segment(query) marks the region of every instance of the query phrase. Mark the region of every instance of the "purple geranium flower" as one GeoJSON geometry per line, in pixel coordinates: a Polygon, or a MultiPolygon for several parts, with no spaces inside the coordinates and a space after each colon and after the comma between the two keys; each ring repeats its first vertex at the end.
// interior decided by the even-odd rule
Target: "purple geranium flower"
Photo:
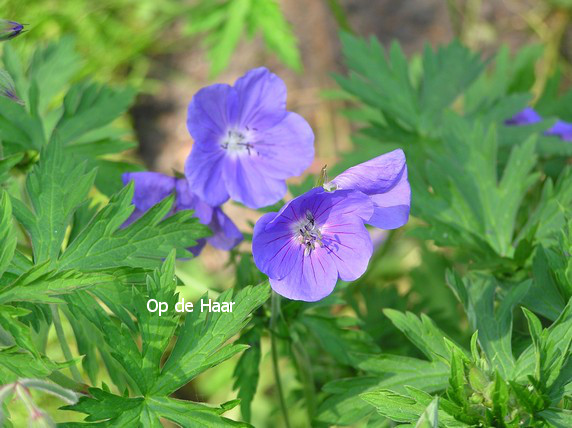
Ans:
{"type": "Polygon", "coordinates": [[[185,165],[185,174],[190,186],[199,197],[211,206],[218,206],[230,198],[253,208],[271,205],[281,199],[287,191],[285,180],[290,177],[300,175],[312,162],[314,155],[314,135],[308,123],[299,115],[286,110],[286,86],[280,78],[265,68],[258,68],[250,71],[236,81],[234,86],[217,84],[201,89],[193,98],[189,106],[187,127],[195,142],[185,165]]]}
{"type": "Polygon", "coordinates": [[[546,134],[560,137],[563,141],[572,141],[572,123],[568,123],[560,120],[558,120],[550,129],[546,131],[546,134]]]}
{"type": "Polygon", "coordinates": [[[339,175],[329,183],[323,186],[328,190],[343,189],[358,190],[370,197],[374,206],[373,215],[365,222],[371,225],[383,229],[396,229],[407,223],[409,217],[411,193],[408,178],[405,154],[400,148],[350,168],[339,175]]]}
{"type": "Polygon", "coordinates": [[[410,188],[407,178],[407,167],[403,150],[395,150],[349,169],[321,188],[316,188],[290,201],[277,213],[266,214],[256,223],[253,238],[253,257],[258,268],[269,277],[272,288],[279,294],[295,300],[314,301],[320,300],[332,292],[338,279],[349,281],[359,278],[365,271],[373,251],[372,240],[364,222],[384,229],[392,229],[402,226],[408,221],[410,204],[410,188]]]}
{"type": "MultiPolygon", "coordinates": [[[[515,125],[519,126],[524,125],[529,125],[541,122],[544,119],[531,107],[526,107],[526,108],[511,118],[505,121],[505,124],[510,125],[515,125]]],[[[552,127],[545,131],[545,135],[561,137],[560,138],[565,141],[572,141],[572,124],[559,120],[552,126],[552,127]]]]}
{"type": "Polygon", "coordinates": [[[13,21],[8,20],[0,19],[0,41],[5,41],[13,38],[17,36],[22,33],[24,29],[24,25],[13,21]]]}
{"type": "Polygon", "coordinates": [[[175,191],[175,201],[171,210],[171,214],[181,210],[194,210],[196,216],[202,224],[207,225],[213,233],[211,237],[199,240],[197,245],[188,249],[197,257],[207,241],[218,249],[229,250],[236,246],[243,238],[242,234],[220,207],[211,207],[200,199],[190,190],[186,179],[180,179],[154,172],[136,172],[123,174],[122,178],[124,184],[134,181],[134,194],[132,202],[136,208],[124,225],[126,226],[132,223],[142,216],[149,209],[175,191]]]}
{"type": "Polygon", "coordinates": [[[372,241],[364,223],[373,214],[373,204],[368,196],[358,191],[344,190],[329,192],[321,188],[316,188],[290,201],[277,213],[266,213],[255,225],[253,239],[253,257],[258,268],[270,278],[270,283],[274,291],[290,299],[309,301],[317,301],[329,295],[333,290],[338,279],[349,281],[359,278],[365,271],[373,251],[372,241]]]}
{"type": "Polygon", "coordinates": [[[505,121],[505,124],[510,125],[518,125],[516,126],[534,124],[542,121],[542,117],[531,107],[527,107],[509,119],[505,121]]]}

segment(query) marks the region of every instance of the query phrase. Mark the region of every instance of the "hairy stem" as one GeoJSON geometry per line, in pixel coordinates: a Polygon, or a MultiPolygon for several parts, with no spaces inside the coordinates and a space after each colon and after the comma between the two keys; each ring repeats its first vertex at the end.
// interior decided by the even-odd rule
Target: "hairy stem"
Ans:
{"type": "MultiPolygon", "coordinates": [[[[52,304],[51,307],[54,325],[59,342],[64,355],[67,361],[72,361],[73,357],[65,336],[60,318],[58,309],[56,305],[52,304]]],[[[82,377],[79,371],[75,364],[70,365],[70,370],[73,378],[76,382],[83,383],[82,377]]]]}
{"type": "Polygon", "coordinates": [[[278,351],[277,347],[278,343],[275,330],[277,326],[278,319],[280,311],[280,296],[272,291],[271,302],[270,336],[271,338],[271,351],[273,370],[281,409],[286,427],[290,428],[289,418],[283,389],[280,376],[280,372],[278,360],[278,351]]]}

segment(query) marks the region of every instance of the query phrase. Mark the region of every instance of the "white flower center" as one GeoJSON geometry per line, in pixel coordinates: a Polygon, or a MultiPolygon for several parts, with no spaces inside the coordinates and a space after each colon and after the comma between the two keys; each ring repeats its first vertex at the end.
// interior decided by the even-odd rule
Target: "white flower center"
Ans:
{"type": "Polygon", "coordinates": [[[227,151],[230,155],[242,155],[246,154],[250,155],[256,153],[249,130],[245,131],[228,130],[225,136],[221,139],[220,147],[227,151]]]}

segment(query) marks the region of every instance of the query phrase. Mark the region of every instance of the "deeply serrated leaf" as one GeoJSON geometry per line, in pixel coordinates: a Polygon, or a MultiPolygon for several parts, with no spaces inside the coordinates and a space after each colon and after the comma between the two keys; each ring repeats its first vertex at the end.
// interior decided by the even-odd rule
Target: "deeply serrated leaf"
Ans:
{"type": "Polygon", "coordinates": [[[239,342],[248,345],[249,349],[245,350],[236,364],[233,375],[234,379],[233,389],[238,389],[237,397],[240,401],[241,414],[246,422],[251,422],[251,406],[258,384],[260,368],[261,352],[261,329],[253,328],[241,336],[239,342]]]}
{"type": "Polygon", "coordinates": [[[131,203],[133,192],[133,184],[131,183],[110,199],[109,204],[102,209],[77,236],[69,245],[57,263],[60,269],[76,268],[81,269],[98,269],[119,266],[126,266],[152,268],[158,265],[171,249],[176,248],[178,256],[191,256],[186,249],[196,244],[196,240],[207,235],[207,229],[194,218],[191,211],[182,211],[165,219],[173,203],[173,196],[169,197],[153,207],[141,218],[126,228],[120,228],[134,209],[131,203]]]}
{"type": "Polygon", "coordinates": [[[84,201],[95,177],[95,171],[85,173],[85,165],[74,161],[69,156],[65,156],[60,142],[56,138],[42,150],[40,163],[28,177],[26,187],[33,211],[29,210],[23,203],[17,201],[14,206],[14,214],[27,230],[31,237],[35,263],[40,264],[47,261],[51,264],[55,263],[61,251],[62,243],[76,207],[84,201]]]}
{"type": "Polygon", "coordinates": [[[12,226],[12,208],[8,194],[3,190],[0,189],[0,278],[7,269],[13,257],[17,243],[17,239],[12,226]]]}
{"type": "Polygon", "coordinates": [[[234,308],[231,313],[198,311],[202,304],[197,303],[195,311],[187,315],[184,325],[180,331],[177,342],[169,358],[163,367],[159,378],[153,389],[154,393],[166,394],[174,391],[203,371],[225,360],[244,348],[238,345],[223,347],[224,343],[246,325],[249,315],[269,298],[270,288],[266,283],[261,285],[245,287],[234,296],[230,290],[222,294],[217,301],[222,302],[235,302],[234,308]]]}

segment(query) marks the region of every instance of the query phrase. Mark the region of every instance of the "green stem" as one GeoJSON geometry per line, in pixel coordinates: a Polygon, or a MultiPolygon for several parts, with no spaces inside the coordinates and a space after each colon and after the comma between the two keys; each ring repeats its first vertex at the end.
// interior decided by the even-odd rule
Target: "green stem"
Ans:
{"type": "Polygon", "coordinates": [[[311,363],[309,356],[299,338],[297,334],[293,339],[292,350],[295,360],[298,373],[303,385],[307,411],[309,420],[309,426],[311,426],[314,416],[316,408],[316,403],[314,381],[313,375],[310,369],[311,363]]]}
{"type": "Polygon", "coordinates": [[[78,382],[70,378],[59,371],[53,371],[48,377],[48,379],[62,387],[79,392],[83,392],[87,390],[87,386],[82,383],[78,383],[78,382]]]}
{"type": "Polygon", "coordinates": [[[286,428],[290,428],[289,417],[280,376],[280,371],[278,361],[277,339],[275,330],[277,326],[278,319],[280,311],[280,296],[272,291],[271,302],[270,336],[271,338],[271,352],[274,376],[279,397],[280,405],[286,428]]]}
{"type": "Polygon", "coordinates": [[[389,251],[392,247],[393,243],[395,240],[397,233],[395,229],[391,229],[393,230],[389,230],[386,239],[382,242],[381,247],[377,252],[376,257],[384,257],[389,251]]]}
{"type": "Polygon", "coordinates": [[[333,15],[336,22],[341,29],[351,34],[355,34],[347,18],[345,11],[339,1],[340,0],[327,0],[327,3],[333,15]]]}
{"type": "Polygon", "coordinates": [[[451,24],[455,37],[460,38],[462,31],[462,25],[461,18],[458,4],[457,4],[456,0],[447,0],[446,2],[451,24]]]}
{"type": "MultiPolygon", "coordinates": [[[[60,318],[58,309],[56,305],[52,304],[51,307],[54,325],[59,342],[65,358],[68,361],[72,361],[73,357],[65,336],[60,318]]],[[[74,362],[70,367],[71,374],[74,380],[79,383],[84,383],[81,375],[74,362]]]]}

